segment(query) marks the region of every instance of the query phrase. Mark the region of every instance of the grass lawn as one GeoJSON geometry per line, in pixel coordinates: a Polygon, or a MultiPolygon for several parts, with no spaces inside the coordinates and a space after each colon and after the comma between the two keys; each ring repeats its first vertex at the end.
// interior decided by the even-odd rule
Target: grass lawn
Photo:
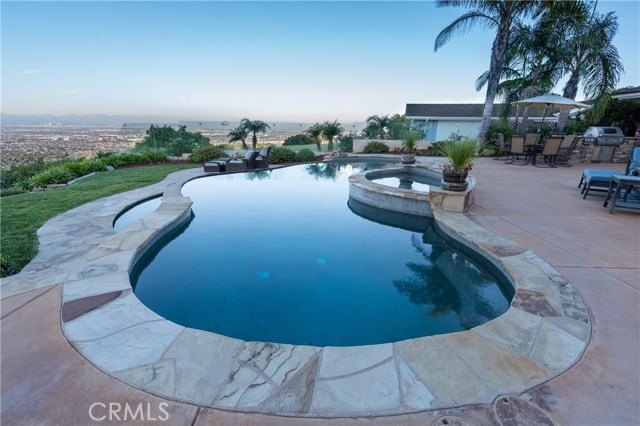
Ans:
{"type": "Polygon", "coordinates": [[[20,271],[37,253],[38,244],[36,231],[48,220],[61,213],[96,199],[142,187],[161,181],[170,173],[198,166],[181,164],[138,167],[120,169],[112,172],[103,172],[80,181],[70,186],[50,191],[28,193],[0,198],[0,276],[12,275],[20,271]]]}

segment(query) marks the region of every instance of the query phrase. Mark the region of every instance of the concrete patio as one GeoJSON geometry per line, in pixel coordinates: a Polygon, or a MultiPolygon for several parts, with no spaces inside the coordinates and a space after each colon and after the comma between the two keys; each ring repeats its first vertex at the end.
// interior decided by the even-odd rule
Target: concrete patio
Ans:
{"type": "MultiPolygon", "coordinates": [[[[136,389],[97,369],[83,357],[62,333],[60,308],[63,290],[54,271],[45,282],[29,282],[28,276],[19,284],[15,278],[3,281],[2,319],[2,424],[40,424],[67,425],[101,423],[111,424],[108,418],[95,422],[89,415],[89,407],[96,403],[151,407],[146,418],[127,423],[161,422],[160,404],[165,403],[169,424],[275,424],[390,424],[521,424],[523,418],[534,424],[640,424],[640,244],[640,214],[618,208],[612,216],[602,206],[603,196],[591,196],[583,201],[577,187],[583,165],[553,169],[511,166],[489,159],[479,159],[473,172],[477,182],[474,206],[466,214],[473,222],[535,253],[551,265],[575,287],[587,306],[591,319],[590,342],[579,361],[559,376],[490,402],[397,415],[347,417],[326,419],[318,412],[314,418],[287,417],[230,411],[170,400],[136,389]]],[[[36,262],[31,271],[34,278],[47,262],[36,262]]],[[[459,380],[460,395],[466,392],[469,383],[459,380]]],[[[66,259],[47,259],[52,263],[66,259]]],[[[612,168],[611,164],[594,167],[612,168]]],[[[123,424],[115,418],[112,424],[123,424]]],[[[169,190],[179,191],[175,185],[169,190]]]]}

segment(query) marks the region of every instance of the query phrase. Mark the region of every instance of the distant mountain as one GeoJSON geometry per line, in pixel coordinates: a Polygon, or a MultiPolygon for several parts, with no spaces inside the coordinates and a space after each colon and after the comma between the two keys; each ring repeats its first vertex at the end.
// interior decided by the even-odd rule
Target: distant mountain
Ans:
{"type": "Polygon", "coordinates": [[[58,123],[62,125],[95,126],[121,126],[126,123],[176,123],[177,119],[171,117],[153,116],[130,116],[108,115],[79,115],[75,114],[67,115],[18,115],[1,113],[0,119],[2,125],[29,125],[33,126],[44,125],[51,123],[58,123]]]}

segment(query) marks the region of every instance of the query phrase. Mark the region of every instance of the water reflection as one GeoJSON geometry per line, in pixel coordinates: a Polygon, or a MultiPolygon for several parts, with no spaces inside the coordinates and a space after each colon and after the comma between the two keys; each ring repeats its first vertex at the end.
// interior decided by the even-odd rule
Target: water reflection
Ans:
{"type": "Polygon", "coordinates": [[[271,170],[260,170],[249,173],[244,174],[247,180],[260,180],[269,179],[271,175],[271,170]]]}
{"type": "Polygon", "coordinates": [[[454,312],[464,328],[469,329],[486,322],[500,314],[490,299],[490,294],[486,295],[484,290],[490,287],[495,287],[495,282],[487,279],[486,274],[481,271],[464,255],[451,249],[447,243],[432,232],[424,233],[422,242],[416,234],[411,235],[412,245],[421,254],[426,263],[418,263],[410,262],[406,265],[412,273],[409,277],[392,281],[394,286],[401,294],[407,296],[412,303],[423,306],[428,306],[427,315],[435,317],[454,312]]]}
{"type": "MultiPolygon", "coordinates": [[[[305,166],[306,172],[317,180],[323,179],[324,180],[330,179],[331,180],[335,180],[336,176],[336,172],[339,170],[341,165],[330,163],[323,163],[325,164],[318,163],[310,164],[305,166]]],[[[346,165],[342,165],[343,168],[346,165]]]]}
{"type": "Polygon", "coordinates": [[[410,179],[406,178],[400,178],[399,181],[399,188],[406,189],[412,189],[412,188],[414,181],[410,179]]]}

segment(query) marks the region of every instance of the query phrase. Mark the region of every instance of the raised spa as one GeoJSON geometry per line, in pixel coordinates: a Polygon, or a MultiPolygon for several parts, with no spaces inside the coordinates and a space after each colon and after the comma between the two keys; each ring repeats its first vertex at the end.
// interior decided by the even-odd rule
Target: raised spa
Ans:
{"type": "Polygon", "coordinates": [[[181,192],[193,200],[191,221],[150,250],[137,264],[131,278],[137,296],[147,306],[164,317],[179,324],[244,340],[319,346],[351,346],[384,343],[469,329],[495,318],[507,310],[513,291],[508,283],[487,264],[443,239],[429,218],[392,213],[363,204],[349,197],[348,177],[353,173],[379,168],[384,165],[356,163],[303,165],[274,170],[202,178],[186,183],[181,192]]]}

